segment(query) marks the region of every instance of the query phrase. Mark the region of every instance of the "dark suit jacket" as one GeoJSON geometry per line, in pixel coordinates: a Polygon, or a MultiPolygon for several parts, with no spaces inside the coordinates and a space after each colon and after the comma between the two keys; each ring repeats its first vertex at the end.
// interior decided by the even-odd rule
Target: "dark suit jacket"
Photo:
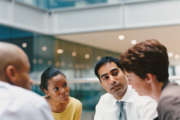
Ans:
{"type": "Polygon", "coordinates": [[[158,106],[157,111],[158,109],[158,120],[180,120],[180,86],[176,84],[169,83],[164,89],[161,94],[160,100],[158,106]]]}

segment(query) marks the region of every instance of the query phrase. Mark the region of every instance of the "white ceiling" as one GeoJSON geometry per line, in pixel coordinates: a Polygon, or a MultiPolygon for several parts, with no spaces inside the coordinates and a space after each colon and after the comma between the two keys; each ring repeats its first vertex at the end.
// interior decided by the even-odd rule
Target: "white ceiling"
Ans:
{"type": "MultiPolygon", "coordinates": [[[[177,26],[167,26],[159,27],[143,28],[133,29],[123,30],[103,31],[99,32],[81,33],[66,35],[61,35],[55,36],[58,38],[87,45],[93,46],[99,48],[101,48],[109,50],[116,52],[124,52],[128,48],[132,46],[131,41],[132,40],[137,40],[137,42],[139,42],[148,39],[156,39],[160,41],[162,43],[167,46],[169,52],[172,52],[174,56],[177,54],[180,56],[180,25],[175,25],[177,26]],[[119,34],[120,35],[125,35],[125,40],[122,41],[118,39],[119,34]]],[[[169,59],[171,60],[171,64],[180,64],[180,58],[179,59],[175,59],[175,57],[172,57],[169,59]]]]}

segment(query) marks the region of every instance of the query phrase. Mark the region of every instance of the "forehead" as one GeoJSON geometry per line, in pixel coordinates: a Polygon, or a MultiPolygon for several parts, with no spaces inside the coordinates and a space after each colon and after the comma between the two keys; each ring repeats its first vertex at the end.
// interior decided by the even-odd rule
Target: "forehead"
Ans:
{"type": "Polygon", "coordinates": [[[50,84],[62,84],[66,82],[66,80],[65,76],[61,74],[57,74],[57,75],[51,78],[48,82],[50,84]]]}
{"type": "Polygon", "coordinates": [[[101,75],[109,72],[113,69],[116,68],[120,68],[116,65],[117,64],[113,62],[109,62],[101,66],[99,70],[98,71],[99,75],[101,75]]]}

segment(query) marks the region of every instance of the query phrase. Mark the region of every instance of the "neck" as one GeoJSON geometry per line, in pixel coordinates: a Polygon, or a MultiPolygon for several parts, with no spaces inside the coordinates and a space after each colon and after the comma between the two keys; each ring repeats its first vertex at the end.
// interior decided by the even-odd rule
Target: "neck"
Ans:
{"type": "Polygon", "coordinates": [[[112,95],[118,100],[121,100],[127,91],[128,87],[127,85],[127,87],[124,91],[123,93],[119,94],[112,95]]]}
{"type": "Polygon", "coordinates": [[[163,85],[163,83],[159,82],[156,81],[152,86],[152,98],[156,100],[156,101],[160,101],[159,100],[161,93],[163,85]]]}
{"type": "Polygon", "coordinates": [[[51,108],[52,112],[59,113],[64,112],[68,103],[59,103],[54,101],[49,98],[50,99],[47,99],[48,102],[51,108]]]}

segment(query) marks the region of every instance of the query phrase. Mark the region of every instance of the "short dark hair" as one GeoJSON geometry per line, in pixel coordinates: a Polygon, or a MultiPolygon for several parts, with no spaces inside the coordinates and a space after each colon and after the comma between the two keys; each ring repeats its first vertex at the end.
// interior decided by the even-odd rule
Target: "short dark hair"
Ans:
{"type": "Polygon", "coordinates": [[[154,74],[159,82],[166,83],[170,80],[168,80],[169,75],[168,70],[169,65],[169,61],[168,57],[167,48],[157,40],[151,39],[153,40],[148,40],[141,42],[137,44],[131,48],[128,49],[125,53],[121,55],[121,65],[123,66],[123,70],[127,71],[128,72],[132,72],[139,76],[140,78],[144,79],[148,73],[154,74]]]}
{"type": "Polygon", "coordinates": [[[119,59],[109,56],[106,56],[102,58],[96,63],[94,71],[96,76],[99,78],[100,77],[98,73],[98,71],[100,68],[102,66],[107,63],[114,62],[119,68],[123,68],[122,67],[120,64],[120,63],[119,59]]]}
{"type": "Polygon", "coordinates": [[[51,66],[52,67],[49,67],[43,72],[41,76],[41,80],[40,87],[42,90],[45,89],[47,90],[48,88],[48,80],[55,76],[59,74],[63,75],[65,78],[65,76],[61,71],[56,68],[51,66]]]}

